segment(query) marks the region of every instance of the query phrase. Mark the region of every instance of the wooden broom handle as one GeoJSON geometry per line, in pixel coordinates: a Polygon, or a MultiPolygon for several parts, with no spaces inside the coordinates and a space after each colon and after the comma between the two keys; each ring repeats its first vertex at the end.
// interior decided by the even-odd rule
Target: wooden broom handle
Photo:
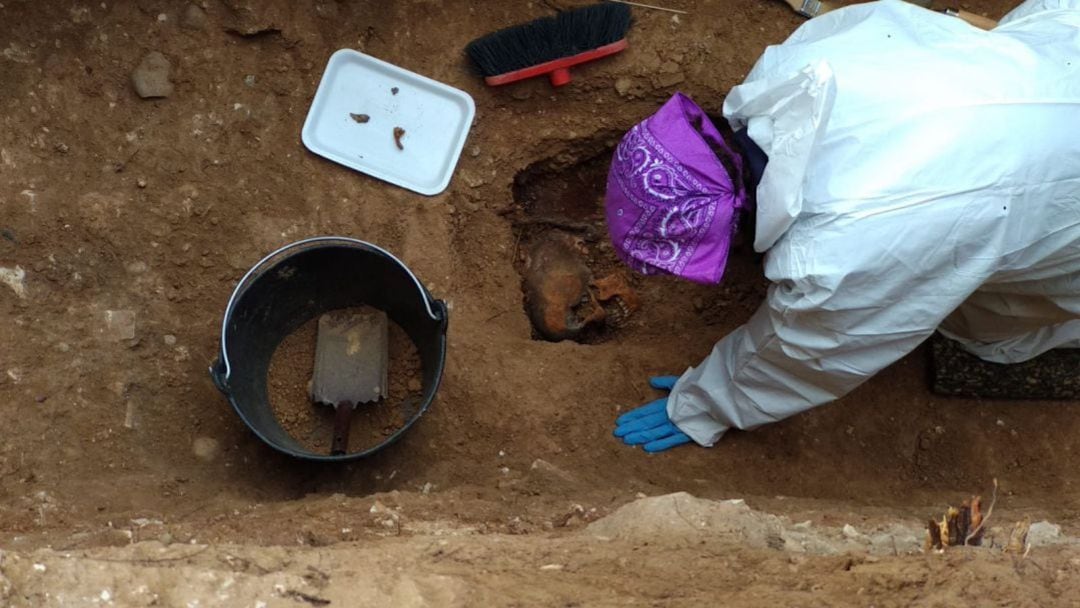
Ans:
{"type": "Polygon", "coordinates": [[[332,441],[331,446],[331,456],[345,455],[348,451],[348,445],[354,408],[352,401],[342,401],[336,405],[336,409],[332,441]]]}

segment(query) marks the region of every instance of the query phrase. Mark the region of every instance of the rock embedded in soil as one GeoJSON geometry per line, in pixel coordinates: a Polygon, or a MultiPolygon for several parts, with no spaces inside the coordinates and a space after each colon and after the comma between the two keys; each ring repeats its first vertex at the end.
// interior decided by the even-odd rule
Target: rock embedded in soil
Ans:
{"type": "Polygon", "coordinates": [[[147,54],[132,73],[131,77],[136,93],[142,98],[162,98],[169,97],[173,92],[173,85],[170,79],[171,63],[161,52],[154,51],[147,54]]]}
{"type": "Polygon", "coordinates": [[[197,31],[205,30],[207,23],[207,17],[205,11],[197,5],[192,3],[187,5],[181,17],[181,26],[186,29],[197,31]]]}
{"type": "Polygon", "coordinates": [[[1060,542],[1062,535],[1061,526],[1045,521],[1041,521],[1032,524],[1028,532],[1028,542],[1033,546],[1042,546],[1060,542]]]}
{"type": "Polygon", "coordinates": [[[315,5],[315,11],[318,16],[327,19],[337,19],[339,16],[339,10],[337,2],[323,2],[315,5]]]}
{"type": "Polygon", "coordinates": [[[108,310],[104,312],[104,321],[100,331],[104,337],[108,340],[117,342],[134,339],[135,335],[136,317],[136,312],[129,310],[108,310]]]}
{"type": "Polygon", "coordinates": [[[26,297],[26,291],[25,282],[26,274],[23,268],[17,265],[12,268],[0,267],[0,283],[4,284],[11,288],[17,297],[24,300],[26,297]]]}
{"type": "Polygon", "coordinates": [[[219,442],[213,438],[207,437],[198,437],[193,441],[192,449],[195,456],[201,460],[208,462],[213,460],[216,456],[219,450],[219,442]]]}

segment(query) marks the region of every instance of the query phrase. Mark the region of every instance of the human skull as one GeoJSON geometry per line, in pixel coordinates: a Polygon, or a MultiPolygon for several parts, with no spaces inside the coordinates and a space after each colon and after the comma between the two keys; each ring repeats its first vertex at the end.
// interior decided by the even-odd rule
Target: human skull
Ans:
{"type": "Polygon", "coordinates": [[[532,247],[527,256],[524,286],[527,310],[533,326],[544,339],[551,341],[559,341],[578,338],[586,328],[604,322],[608,313],[591,291],[592,276],[581,255],[582,246],[579,240],[560,234],[548,234],[532,247]]]}

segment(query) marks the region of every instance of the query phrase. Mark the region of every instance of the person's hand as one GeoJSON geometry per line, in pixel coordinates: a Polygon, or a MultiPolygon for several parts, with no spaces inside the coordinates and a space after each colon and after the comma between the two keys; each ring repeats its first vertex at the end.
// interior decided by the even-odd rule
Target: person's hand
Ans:
{"type": "MultiPolygon", "coordinates": [[[[665,397],[625,413],[616,420],[615,436],[622,439],[627,445],[642,445],[645,451],[651,453],[659,452],[691,442],[690,438],[673,424],[667,414],[668,397],[665,397]]],[[[650,384],[654,389],[670,391],[679,378],[675,376],[651,377],[650,384]]]]}

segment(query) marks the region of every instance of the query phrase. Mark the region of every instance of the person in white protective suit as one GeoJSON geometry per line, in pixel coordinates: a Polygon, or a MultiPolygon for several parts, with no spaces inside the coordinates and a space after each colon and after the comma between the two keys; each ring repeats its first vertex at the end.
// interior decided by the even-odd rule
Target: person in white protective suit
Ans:
{"type": "MultiPolygon", "coordinates": [[[[742,129],[768,158],[757,188],[755,250],[766,253],[765,273],[772,283],[766,300],[748,322],[718,342],[709,357],[677,378],[657,378],[652,385],[670,392],[669,396],[620,416],[615,435],[654,452],[692,441],[710,447],[730,429],[752,429],[836,400],[905,355],[938,330],[984,360],[1002,363],[1022,362],[1056,347],[1080,347],[1080,0],[1028,0],[1009,14],[991,31],[897,0],[851,6],[808,21],[784,43],[767,49],[743,84],[733,89],[722,106],[733,129],[742,129]]],[[[679,272],[657,263],[659,271],[679,272]]]]}

